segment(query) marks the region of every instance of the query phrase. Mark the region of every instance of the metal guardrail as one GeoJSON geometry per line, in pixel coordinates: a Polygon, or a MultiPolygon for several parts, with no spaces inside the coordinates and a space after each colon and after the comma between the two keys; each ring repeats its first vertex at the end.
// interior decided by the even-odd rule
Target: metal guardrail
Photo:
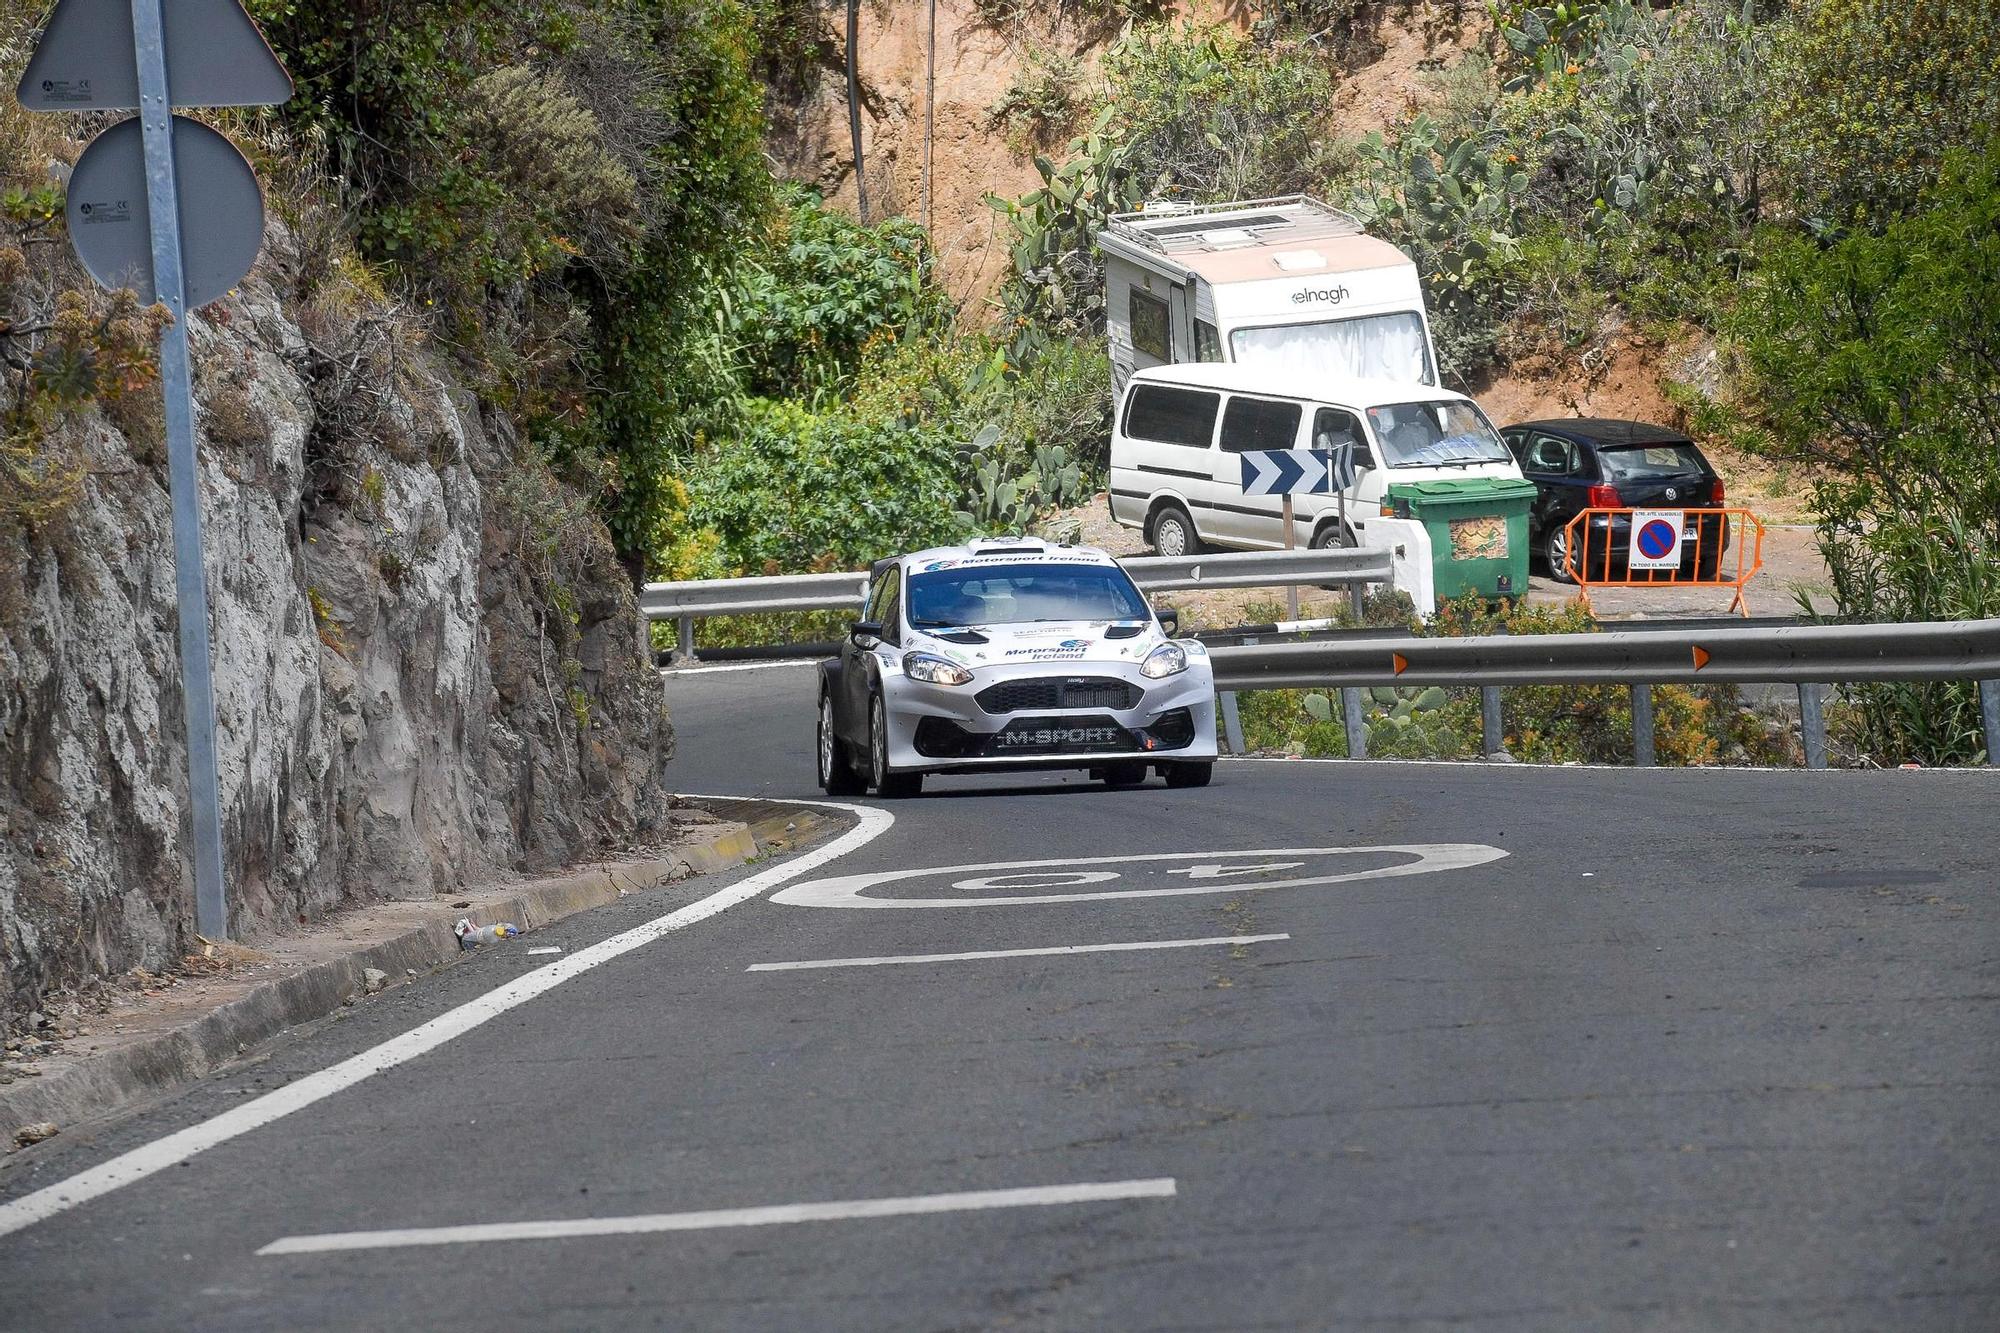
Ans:
{"type": "MultiPolygon", "coordinates": [[[[1504,686],[1625,683],[1632,692],[1636,759],[1642,766],[1653,763],[1651,687],[1659,683],[1796,683],[1799,692],[1809,768],[1826,766],[1822,692],[1827,683],[1960,679],[1978,680],[1988,762],[2000,764],[2000,619],[1906,624],[1696,628],[1579,634],[1445,638],[1390,636],[1216,646],[1209,650],[1219,690],[1338,687],[1343,690],[1350,757],[1366,757],[1359,689],[1370,685],[1440,685],[1481,687],[1487,753],[1499,750],[1499,691],[1504,686]]],[[[1230,738],[1240,753],[1240,736],[1230,738]]]]}
{"type": "MultiPolygon", "coordinates": [[[[1279,587],[1300,585],[1385,583],[1393,581],[1393,558],[1386,548],[1361,547],[1241,552],[1175,557],[1134,557],[1120,562],[1142,590],[1279,587]]],[[[679,621],[677,659],[694,661],[693,620],[707,616],[860,609],[868,576],[860,571],[645,584],[638,602],[644,621],[673,620],[679,621]]]]}

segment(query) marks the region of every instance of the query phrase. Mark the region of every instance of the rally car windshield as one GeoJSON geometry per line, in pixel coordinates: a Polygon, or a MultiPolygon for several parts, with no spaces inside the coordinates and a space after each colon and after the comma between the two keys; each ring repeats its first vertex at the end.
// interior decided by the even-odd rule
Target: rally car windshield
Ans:
{"type": "Polygon", "coordinates": [[[999,625],[1043,621],[1096,621],[1145,619],[1150,617],[1140,593],[1121,569],[1107,565],[1013,564],[960,566],[912,573],[908,587],[909,623],[917,629],[999,625]]]}

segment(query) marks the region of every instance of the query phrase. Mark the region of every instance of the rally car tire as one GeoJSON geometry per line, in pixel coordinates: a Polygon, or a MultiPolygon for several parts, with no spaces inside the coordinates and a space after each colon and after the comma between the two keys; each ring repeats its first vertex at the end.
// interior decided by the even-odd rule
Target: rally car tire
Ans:
{"type": "Polygon", "coordinates": [[[1189,762],[1164,765],[1164,775],[1169,788],[1196,788],[1208,786],[1212,778],[1213,762],[1189,762]]]}
{"type": "Polygon", "coordinates": [[[832,695],[823,692],[820,700],[817,735],[818,775],[822,790],[829,796],[851,796],[865,794],[868,785],[854,768],[845,742],[841,740],[834,726],[832,695]]]}
{"type": "Polygon", "coordinates": [[[879,797],[886,799],[903,799],[921,794],[923,774],[896,771],[890,766],[887,755],[887,729],[885,708],[881,695],[872,696],[870,716],[870,781],[879,797]]]}

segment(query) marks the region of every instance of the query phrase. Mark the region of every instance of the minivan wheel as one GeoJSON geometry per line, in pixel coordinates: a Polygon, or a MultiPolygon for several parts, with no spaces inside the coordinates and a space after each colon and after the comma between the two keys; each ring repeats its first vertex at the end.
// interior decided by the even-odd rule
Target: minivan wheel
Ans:
{"type": "Polygon", "coordinates": [[[1202,553],[1202,542],[1185,510],[1176,505],[1168,505],[1159,512],[1153,523],[1152,544],[1156,553],[1163,557],[1189,556],[1202,553]]]}

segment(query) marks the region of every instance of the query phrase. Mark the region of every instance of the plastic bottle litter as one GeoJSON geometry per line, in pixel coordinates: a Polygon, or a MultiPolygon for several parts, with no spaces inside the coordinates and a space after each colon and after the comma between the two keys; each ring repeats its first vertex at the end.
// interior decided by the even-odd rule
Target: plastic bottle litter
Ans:
{"type": "Polygon", "coordinates": [[[518,926],[508,921],[485,926],[474,926],[468,918],[461,918],[453,928],[461,950],[467,950],[480,946],[518,937],[523,933],[518,926]]]}

